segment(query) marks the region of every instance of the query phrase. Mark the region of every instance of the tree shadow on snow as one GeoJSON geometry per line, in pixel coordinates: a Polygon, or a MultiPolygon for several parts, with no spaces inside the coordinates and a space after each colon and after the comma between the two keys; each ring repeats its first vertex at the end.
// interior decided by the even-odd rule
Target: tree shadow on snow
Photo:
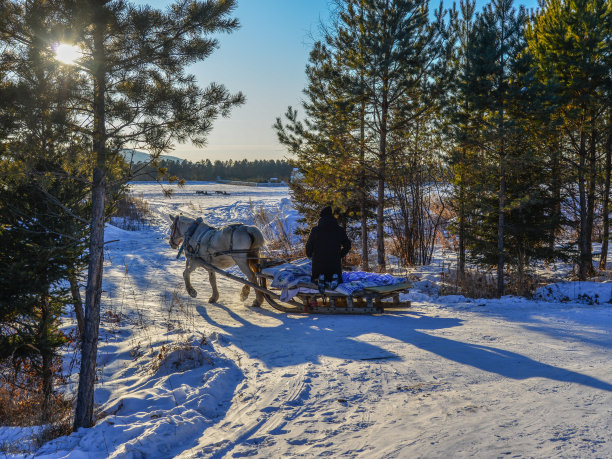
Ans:
{"type": "Polygon", "coordinates": [[[197,311],[207,322],[222,329],[232,343],[243,350],[252,358],[260,360],[269,368],[290,366],[310,362],[317,363],[324,357],[351,360],[367,360],[395,358],[400,357],[376,344],[390,344],[396,347],[398,342],[403,342],[447,360],[512,379],[521,380],[539,377],[561,382],[575,383],[597,389],[612,391],[612,384],[584,374],[540,362],[524,355],[496,347],[471,343],[429,334],[425,331],[440,330],[464,325],[462,319],[432,317],[412,311],[386,314],[381,316],[345,316],[287,315],[272,313],[263,309],[257,309],[255,313],[269,315],[281,323],[274,326],[264,326],[252,323],[231,309],[221,304],[207,306],[222,308],[238,325],[228,325],[215,320],[203,306],[197,306],[197,311]]]}

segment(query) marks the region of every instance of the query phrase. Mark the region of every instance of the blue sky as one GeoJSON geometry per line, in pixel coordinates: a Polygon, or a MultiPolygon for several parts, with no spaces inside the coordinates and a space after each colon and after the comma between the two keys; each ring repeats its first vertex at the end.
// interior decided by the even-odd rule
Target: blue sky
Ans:
{"type": "MultiPolygon", "coordinates": [[[[289,105],[299,108],[303,89],[306,83],[304,71],[310,49],[319,36],[320,25],[329,19],[329,0],[239,0],[234,16],[241,22],[241,28],[231,34],[218,36],[220,47],[206,60],[193,66],[190,71],[196,75],[200,84],[204,86],[213,81],[224,84],[230,91],[242,91],[246,96],[246,104],[234,110],[229,119],[221,119],[216,122],[205,148],[197,148],[190,145],[178,145],[172,154],[193,161],[204,159],[282,159],[287,155],[277,140],[272,126],[277,116],[283,115],[289,105]]],[[[173,2],[169,0],[140,0],[136,4],[148,4],[154,7],[164,8],[173,2]]],[[[536,7],[536,0],[527,0],[523,3],[528,7],[536,7]]],[[[437,7],[440,1],[432,0],[432,7],[437,7]]],[[[452,3],[445,0],[445,6],[449,7],[452,3]]],[[[477,4],[486,3],[481,0],[477,4]]]]}

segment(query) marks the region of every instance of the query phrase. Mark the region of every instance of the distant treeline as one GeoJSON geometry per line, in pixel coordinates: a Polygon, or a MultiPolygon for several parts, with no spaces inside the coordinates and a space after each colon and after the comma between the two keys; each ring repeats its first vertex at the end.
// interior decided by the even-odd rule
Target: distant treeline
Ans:
{"type": "Polygon", "coordinates": [[[199,162],[162,160],[159,168],[148,166],[139,163],[134,167],[139,170],[134,180],[145,181],[156,177],[159,169],[164,169],[167,175],[190,181],[207,181],[220,179],[262,182],[274,177],[288,182],[292,167],[286,160],[258,160],[250,161],[245,159],[238,161],[231,160],[223,161],[219,160],[212,162],[208,159],[199,162]]]}

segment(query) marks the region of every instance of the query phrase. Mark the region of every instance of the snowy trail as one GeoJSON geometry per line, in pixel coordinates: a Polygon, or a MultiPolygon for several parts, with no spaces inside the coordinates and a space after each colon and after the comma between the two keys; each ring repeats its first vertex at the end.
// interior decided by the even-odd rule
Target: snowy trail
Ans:
{"type": "Polygon", "coordinates": [[[195,300],[186,295],[181,274],[184,266],[164,238],[166,224],[161,215],[181,211],[191,216],[202,214],[214,225],[232,218],[247,222],[249,208],[255,203],[278,209],[287,203],[286,189],[248,189],[225,186],[231,196],[194,197],[194,190],[222,188],[215,184],[194,184],[170,200],[163,198],[156,185],[138,184],[134,190],[148,200],[160,217],[152,229],[131,233],[109,227],[106,240],[121,239],[107,247],[100,354],[101,372],[95,400],[107,414],[96,426],[49,443],[39,451],[39,456],[52,458],[155,457],[360,457],[364,458],[453,457],[612,457],[612,308],[608,305],[528,301],[516,298],[471,301],[456,297],[434,298],[422,293],[413,294],[413,307],[376,316],[324,316],[283,314],[268,307],[251,308],[239,300],[240,285],[218,278],[220,297],[218,304],[207,303],[210,289],[205,271],[198,271],[191,277],[199,296],[195,300]],[[196,354],[170,353],[186,343],[196,354]]]}
{"type": "MultiPolygon", "coordinates": [[[[205,433],[197,447],[183,453],[182,457],[305,456],[405,457],[532,456],[597,456],[610,448],[612,385],[612,372],[607,367],[610,339],[602,329],[590,332],[604,337],[593,349],[585,350],[578,343],[558,340],[571,334],[574,324],[564,320],[543,332],[526,330],[525,324],[470,311],[446,311],[433,304],[417,304],[412,311],[377,317],[297,318],[266,313],[245,309],[207,305],[198,309],[208,324],[216,324],[232,343],[231,352],[241,356],[240,367],[246,369],[244,386],[240,387],[224,420],[205,433]],[[269,320],[271,314],[279,323],[269,320]]],[[[511,305],[528,316],[535,303],[511,305]]],[[[223,287],[222,298],[233,293],[231,285],[223,287]]],[[[581,312],[562,306],[559,314],[581,312]]],[[[599,312],[610,321],[609,309],[601,307],[599,312]]]]}

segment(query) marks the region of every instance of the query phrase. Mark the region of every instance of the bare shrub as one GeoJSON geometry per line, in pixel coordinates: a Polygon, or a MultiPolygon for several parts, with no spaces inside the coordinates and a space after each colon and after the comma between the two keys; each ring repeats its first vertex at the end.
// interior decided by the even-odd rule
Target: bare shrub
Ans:
{"type": "Polygon", "coordinates": [[[152,373],[158,373],[160,370],[167,374],[186,371],[206,365],[213,367],[214,363],[208,354],[202,347],[208,345],[204,338],[199,343],[193,340],[174,343],[162,346],[157,354],[152,360],[148,370],[152,373]]]}
{"type": "Polygon", "coordinates": [[[111,216],[111,220],[114,225],[122,229],[130,231],[138,231],[148,226],[150,221],[151,211],[148,202],[140,195],[139,197],[126,193],[123,197],[116,202],[114,210],[111,216]]]}
{"type": "Polygon", "coordinates": [[[280,209],[276,212],[267,209],[262,206],[256,206],[250,200],[250,215],[254,225],[260,229],[266,240],[266,246],[269,253],[275,257],[289,259],[295,259],[304,256],[303,245],[301,241],[295,236],[287,226],[287,219],[280,209]]]}
{"type": "Polygon", "coordinates": [[[361,254],[356,251],[350,251],[343,260],[342,263],[343,268],[348,268],[352,269],[356,267],[358,267],[362,265],[362,259],[361,254]]]}
{"type": "Polygon", "coordinates": [[[394,252],[402,266],[419,265],[426,265],[431,263],[434,247],[439,240],[448,220],[451,216],[445,202],[444,189],[435,182],[424,184],[421,174],[416,181],[408,175],[401,173],[392,174],[389,185],[393,195],[394,210],[390,215],[389,221],[394,252]]]}
{"type": "MultiPolygon", "coordinates": [[[[497,278],[491,272],[466,269],[463,277],[454,269],[442,270],[441,276],[440,291],[440,295],[459,294],[469,298],[497,298],[497,278]]],[[[538,288],[551,282],[551,279],[531,273],[525,274],[521,277],[515,272],[506,273],[505,280],[505,291],[507,295],[511,295],[528,297],[532,297],[535,292],[538,288]]]]}
{"type": "Polygon", "coordinates": [[[458,271],[449,269],[442,271],[440,285],[440,295],[460,294],[470,298],[495,298],[497,294],[497,286],[496,279],[491,273],[474,270],[466,270],[463,276],[459,275],[458,271]]]}
{"type": "MultiPolygon", "coordinates": [[[[26,427],[43,426],[39,431],[25,442],[21,439],[18,444],[3,444],[0,448],[0,452],[9,453],[26,453],[33,452],[45,443],[60,436],[69,435],[72,431],[73,409],[73,401],[64,394],[56,392],[52,393],[49,399],[45,400],[42,388],[42,381],[35,368],[29,364],[23,362],[19,365],[14,365],[8,359],[0,364],[0,425],[26,427]]],[[[53,371],[58,375],[61,362],[59,357],[54,361],[53,371]]],[[[62,377],[55,377],[60,382],[65,382],[62,377]]]]}

